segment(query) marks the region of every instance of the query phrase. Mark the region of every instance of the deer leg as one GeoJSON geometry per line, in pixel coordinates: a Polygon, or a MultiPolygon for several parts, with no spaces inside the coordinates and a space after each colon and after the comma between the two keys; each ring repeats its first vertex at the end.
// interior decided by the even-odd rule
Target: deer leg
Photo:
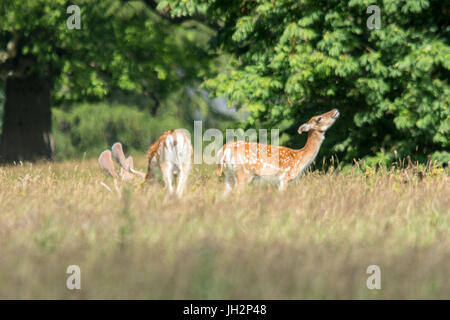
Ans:
{"type": "Polygon", "coordinates": [[[285,190],[288,184],[288,180],[283,178],[281,178],[279,184],[279,186],[278,191],[281,192],[285,190]]]}
{"type": "Polygon", "coordinates": [[[185,186],[187,179],[187,175],[183,173],[180,173],[178,177],[178,179],[176,193],[178,197],[181,197],[184,191],[185,186]]]}
{"type": "Polygon", "coordinates": [[[147,167],[147,172],[144,178],[144,179],[141,184],[141,189],[143,189],[148,183],[154,179],[154,173],[152,168],[151,165],[150,160],[147,167]]]}
{"type": "Polygon", "coordinates": [[[149,160],[147,168],[147,172],[144,179],[144,183],[149,181],[153,179],[154,174],[151,166],[151,160],[149,160]]]}
{"type": "Polygon", "coordinates": [[[178,197],[181,197],[184,191],[186,184],[189,172],[189,168],[190,164],[184,164],[181,169],[178,177],[177,188],[176,192],[178,197]]]}
{"type": "Polygon", "coordinates": [[[225,195],[232,191],[233,187],[233,183],[232,182],[233,178],[227,175],[225,177],[225,189],[224,193],[225,195]]]}
{"type": "Polygon", "coordinates": [[[225,188],[224,195],[225,195],[229,194],[232,190],[236,183],[236,180],[235,173],[227,170],[225,171],[224,172],[225,188]]]}
{"type": "Polygon", "coordinates": [[[248,184],[251,178],[252,177],[250,173],[247,172],[243,169],[238,169],[238,170],[236,173],[236,185],[239,190],[240,191],[248,184]]]}
{"type": "Polygon", "coordinates": [[[171,164],[165,163],[161,163],[161,169],[163,178],[165,185],[169,190],[169,193],[173,193],[173,188],[172,184],[173,176],[172,169],[173,169],[171,164]]]}

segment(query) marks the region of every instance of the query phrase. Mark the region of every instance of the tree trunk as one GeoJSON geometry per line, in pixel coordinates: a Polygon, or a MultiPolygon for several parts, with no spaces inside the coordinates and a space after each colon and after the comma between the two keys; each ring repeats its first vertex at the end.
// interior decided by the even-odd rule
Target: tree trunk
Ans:
{"type": "Polygon", "coordinates": [[[51,112],[50,107],[51,83],[50,79],[32,75],[24,78],[17,78],[11,77],[7,79],[6,86],[6,99],[4,108],[3,123],[3,130],[0,143],[0,162],[5,163],[10,163],[14,161],[34,161],[40,159],[53,159],[54,144],[51,132],[51,112]]]}

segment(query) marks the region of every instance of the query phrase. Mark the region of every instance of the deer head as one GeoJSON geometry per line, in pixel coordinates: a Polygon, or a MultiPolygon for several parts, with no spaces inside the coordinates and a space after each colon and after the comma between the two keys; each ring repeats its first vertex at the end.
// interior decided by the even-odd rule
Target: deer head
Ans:
{"type": "Polygon", "coordinates": [[[336,109],[331,110],[331,111],[312,117],[308,122],[301,125],[298,130],[298,133],[316,131],[322,133],[326,132],[334,123],[341,113],[336,109]]]}

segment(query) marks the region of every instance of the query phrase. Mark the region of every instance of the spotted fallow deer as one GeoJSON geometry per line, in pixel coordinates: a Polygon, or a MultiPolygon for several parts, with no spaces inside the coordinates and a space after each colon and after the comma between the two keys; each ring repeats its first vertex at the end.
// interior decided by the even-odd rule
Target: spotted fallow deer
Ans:
{"type": "Polygon", "coordinates": [[[299,135],[303,132],[308,132],[308,138],[304,147],[298,150],[291,149],[286,147],[262,144],[252,142],[236,141],[230,142],[223,146],[218,155],[218,166],[217,175],[220,176],[224,172],[226,186],[225,193],[231,191],[233,187],[239,188],[249,183],[255,176],[259,176],[264,179],[274,180],[278,182],[280,191],[284,190],[289,182],[300,176],[303,172],[314,160],[324,139],[325,133],[333,124],[339,116],[339,112],[336,108],[332,110],[317,116],[312,117],[307,123],[301,125],[298,130],[299,135]]]}
{"type": "Polygon", "coordinates": [[[145,180],[147,181],[157,174],[159,173],[162,175],[164,182],[170,193],[174,192],[173,181],[175,176],[177,177],[176,196],[181,197],[184,191],[191,166],[191,160],[193,152],[193,149],[189,135],[183,129],[177,129],[165,132],[161,136],[148,150],[148,164],[147,173],[145,180]]]}

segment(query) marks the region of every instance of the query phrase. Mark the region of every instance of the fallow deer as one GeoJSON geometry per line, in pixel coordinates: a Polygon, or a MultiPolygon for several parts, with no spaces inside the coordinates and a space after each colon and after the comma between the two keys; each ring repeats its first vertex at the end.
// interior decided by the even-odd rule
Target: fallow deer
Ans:
{"type": "Polygon", "coordinates": [[[239,188],[249,183],[255,176],[259,176],[264,179],[276,179],[279,183],[279,191],[284,190],[289,182],[300,176],[303,172],[314,160],[317,155],[324,138],[325,133],[333,124],[339,116],[339,112],[336,108],[332,110],[317,116],[312,117],[307,123],[301,125],[298,130],[299,135],[303,132],[308,132],[308,138],[304,147],[298,150],[291,149],[286,147],[262,144],[253,142],[237,141],[230,142],[223,146],[218,155],[218,166],[217,175],[220,176],[223,172],[225,176],[226,189],[225,193],[231,191],[234,186],[239,188]]]}
{"type": "Polygon", "coordinates": [[[161,136],[148,150],[148,163],[147,174],[144,181],[148,180],[158,172],[162,175],[164,182],[170,193],[173,193],[174,189],[172,183],[176,175],[177,177],[176,196],[181,197],[184,191],[191,166],[191,160],[193,149],[189,135],[183,129],[178,129],[165,132],[161,136]]]}
{"type": "MultiPolygon", "coordinates": [[[[134,165],[132,156],[125,158],[123,151],[122,145],[119,141],[111,147],[112,153],[110,150],[106,150],[101,153],[98,159],[99,166],[103,169],[105,173],[113,177],[114,185],[116,191],[119,197],[121,196],[121,192],[118,184],[118,180],[127,181],[133,179],[135,175],[139,177],[144,180],[145,175],[144,173],[134,169],[134,165]],[[113,161],[113,157],[119,163],[120,167],[119,175],[115,170],[113,161]]],[[[99,183],[112,193],[111,188],[103,181],[99,183]]]]}

